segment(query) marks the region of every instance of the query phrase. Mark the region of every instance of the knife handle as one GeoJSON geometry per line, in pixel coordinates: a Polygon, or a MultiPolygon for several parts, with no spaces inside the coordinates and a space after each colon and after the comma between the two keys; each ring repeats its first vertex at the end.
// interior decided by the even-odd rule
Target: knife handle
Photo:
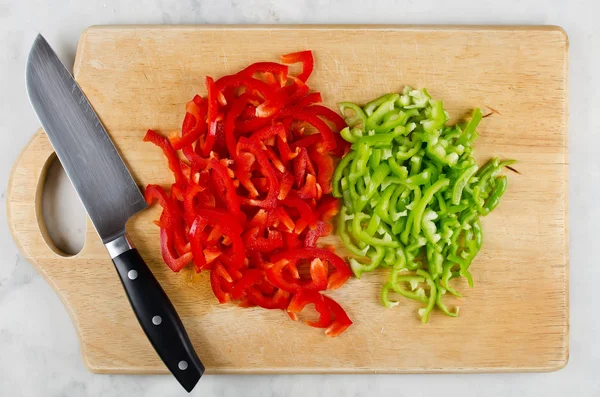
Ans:
{"type": "Polygon", "coordinates": [[[168,297],[136,249],[132,248],[112,258],[131,305],[141,326],[155,350],[170,371],[187,392],[191,392],[203,373],[205,368],[198,357],[179,317],[168,297]]]}

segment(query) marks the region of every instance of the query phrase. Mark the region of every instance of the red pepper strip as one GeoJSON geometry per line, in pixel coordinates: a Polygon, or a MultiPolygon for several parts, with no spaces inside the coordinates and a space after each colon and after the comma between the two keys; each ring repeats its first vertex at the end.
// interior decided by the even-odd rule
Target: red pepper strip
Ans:
{"type": "Polygon", "coordinates": [[[313,104],[322,102],[322,98],[320,93],[318,92],[308,93],[304,98],[297,102],[298,107],[306,107],[313,104]]]}
{"type": "Polygon", "coordinates": [[[239,303],[238,302],[238,307],[243,308],[247,308],[256,306],[255,304],[251,302],[249,298],[246,296],[242,296],[239,303]]]}
{"type": "Polygon", "coordinates": [[[331,122],[335,125],[335,127],[338,132],[347,126],[347,125],[343,118],[338,114],[334,111],[324,106],[320,105],[313,105],[308,108],[311,112],[318,116],[322,117],[331,122]]]}
{"type": "Polygon", "coordinates": [[[257,142],[269,141],[277,137],[287,142],[286,132],[283,124],[274,124],[260,129],[254,132],[249,138],[257,142]]]}
{"type": "Polygon", "coordinates": [[[234,172],[236,177],[240,182],[243,187],[247,190],[250,198],[255,198],[259,196],[259,193],[254,185],[251,180],[252,168],[255,162],[255,157],[252,153],[246,152],[240,152],[234,164],[235,168],[234,172]]]}
{"type": "Polygon", "coordinates": [[[314,145],[318,144],[322,142],[322,138],[320,134],[316,134],[308,135],[301,138],[291,143],[290,147],[292,150],[296,150],[299,148],[306,148],[312,145],[314,145]]]}
{"type": "Polygon", "coordinates": [[[283,252],[273,255],[270,259],[275,262],[287,259],[288,261],[296,263],[302,259],[306,259],[319,258],[327,261],[335,268],[335,272],[329,276],[327,288],[333,290],[338,288],[346,282],[351,275],[351,271],[348,265],[338,256],[334,253],[326,249],[316,248],[304,248],[291,251],[283,252]]]}
{"type": "Polygon", "coordinates": [[[314,60],[312,51],[308,50],[304,51],[287,54],[281,57],[282,62],[286,64],[291,64],[301,62],[303,66],[302,67],[302,72],[296,77],[306,83],[313,70],[314,66],[314,60]]]}
{"type": "Polygon", "coordinates": [[[279,155],[270,147],[265,147],[265,153],[275,168],[282,174],[286,172],[286,168],[281,161],[279,155]]]}
{"type": "Polygon", "coordinates": [[[353,323],[348,316],[342,307],[334,300],[327,296],[323,296],[324,299],[333,315],[334,319],[327,329],[325,331],[326,336],[335,337],[342,333],[353,323]]]}
{"type": "Polygon", "coordinates": [[[283,207],[278,207],[269,211],[268,219],[269,226],[273,226],[277,227],[279,224],[283,224],[287,230],[292,231],[295,226],[294,222],[286,211],[283,207]]]}
{"type": "Polygon", "coordinates": [[[294,159],[299,153],[300,149],[296,149],[293,153],[291,150],[286,140],[284,140],[277,136],[276,144],[280,157],[282,163],[287,167],[289,161],[294,159]]]}
{"type": "Polygon", "coordinates": [[[283,242],[281,232],[274,230],[268,230],[268,237],[264,238],[261,228],[257,227],[254,227],[245,232],[242,239],[247,249],[262,252],[271,252],[283,246],[283,242]]]}
{"type": "Polygon", "coordinates": [[[174,174],[176,183],[180,186],[186,186],[186,180],[181,170],[180,162],[175,151],[168,140],[164,137],[149,129],[143,139],[143,141],[152,143],[161,148],[164,154],[168,161],[169,167],[174,174]]]}
{"type": "Polygon", "coordinates": [[[308,154],[306,148],[300,148],[298,156],[294,159],[293,164],[293,170],[295,178],[295,183],[296,187],[301,187],[305,179],[307,164],[309,159],[308,154]]]}
{"type": "Polygon", "coordinates": [[[220,272],[215,270],[219,267],[223,268],[223,265],[218,261],[213,267],[213,269],[210,273],[210,281],[213,292],[217,298],[220,303],[227,303],[230,299],[230,293],[224,291],[230,289],[228,282],[222,278],[219,274],[220,272]]]}
{"type": "Polygon", "coordinates": [[[271,76],[278,76],[280,84],[286,81],[288,72],[288,66],[273,62],[256,62],[245,68],[240,73],[246,74],[252,77],[258,73],[271,74],[271,76]]]}
{"type": "Polygon", "coordinates": [[[305,228],[311,224],[316,221],[316,215],[313,210],[307,202],[301,199],[291,191],[286,198],[286,199],[282,201],[282,205],[289,207],[294,208],[298,211],[299,215],[299,219],[295,223],[295,227],[294,232],[299,235],[305,228]]]}
{"type": "Polygon", "coordinates": [[[306,96],[310,88],[301,80],[297,78],[293,78],[294,82],[290,85],[284,87],[283,91],[286,95],[285,105],[292,105],[294,104],[306,96]]]}
{"type": "Polygon", "coordinates": [[[331,311],[328,304],[320,293],[316,291],[300,290],[293,297],[287,309],[288,312],[295,314],[300,313],[306,305],[314,304],[315,308],[319,314],[319,319],[316,321],[310,321],[306,320],[305,323],[310,326],[318,328],[326,328],[331,324],[332,318],[331,311]]]}
{"type": "Polygon", "coordinates": [[[241,116],[242,113],[246,108],[249,102],[254,97],[249,93],[244,93],[234,101],[225,118],[224,128],[226,144],[227,149],[231,158],[237,159],[235,130],[237,118],[241,116]]]}
{"type": "Polygon", "coordinates": [[[213,158],[209,161],[208,168],[213,170],[213,179],[217,185],[220,185],[225,190],[225,201],[229,210],[231,211],[232,215],[244,220],[245,216],[240,209],[240,200],[233,183],[232,178],[229,173],[229,169],[213,158]]]}
{"type": "Polygon", "coordinates": [[[207,268],[211,266],[212,262],[213,262],[222,255],[222,251],[218,248],[214,247],[210,247],[203,250],[203,254],[205,258],[206,262],[206,266],[207,268]]]}
{"type": "Polygon", "coordinates": [[[290,300],[290,294],[286,291],[279,289],[271,296],[266,296],[255,286],[254,286],[246,290],[247,298],[254,304],[266,309],[280,309],[285,310],[289,304],[290,300]]]}
{"type": "Polygon", "coordinates": [[[208,96],[207,120],[208,132],[206,135],[204,143],[201,148],[201,154],[204,156],[208,156],[214,145],[216,137],[218,106],[217,97],[218,93],[214,81],[211,77],[207,76],[206,78],[207,98],[208,96]]]}
{"type": "Polygon", "coordinates": [[[236,282],[231,294],[231,297],[236,300],[240,299],[245,293],[247,289],[256,284],[264,280],[263,271],[258,269],[250,269],[246,270],[245,274],[236,282]]]}
{"type": "Polygon", "coordinates": [[[308,199],[318,198],[318,193],[319,191],[317,187],[316,177],[312,174],[306,174],[306,181],[303,187],[298,190],[297,193],[298,197],[305,200],[308,199]]]}
{"type": "MultiPolygon", "coordinates": [[[[277,197],[279,190],[279,183],[275,171],[271,165],[266,155],[258,145],[258,143],[242,137],[238,143],[238,148],[240,151],[248,151],[253,154],[259,166],[260,172],[266,177],[269,182],[269,190],[265,199],[261,200],[242,198],[242,204],[243,204],[265,208],[275,208],[277,205],[277,197]]],[[[244,181],[240,180],[240,182],[244,185],[244,181]]]]}
{"type": "MultiPolygon", "coordinates": [[[[266,84],[275,89],[280,88],[282,85],[282,81],[284,80],[280,79],[279,80],[272,74],[274,73],[267,72],[263,74],[263,79],[266,84]]],[[[285,78],[286,78],[287,81],[287,75],[285,78]]]]}
{"type": "Polygon", "coordinates": [[[203,232],[197,221],[194,221],[190,228],[189,234],[194,264],[196,271],[198,272],[202,269],[206,268],[207,264],[208,264],[205,258],[205,253],[201,242],[202,238],[201,233],[203,232]]]}
{"type": "Polygon", "coordinates": [[[284,200],[292,189],[294,182],[294,177],[292,173],[288,171],[286,171],[281,175],[280,180],[280,191],[278,197],[279,200],[284,200]]]}
{"type": "Polygon", "coordinates": [[[283,102],[281,98],[268,84],[244,74],[236,74],[221,77],[215,84],[217,95],[222,105],[226,105],[226,100],[222,93],[226,89],[231,86],[236,87],[245,87],[247,92],[256,91],[260,93],[264,100],[265,101],[256,108],[256,117],[268,117],[279,111],[283,105],[283,102]]]}
{"type": "Polygon", "coordinates": [[[172,271],[178,272],[182,269],[189,263],[192,261],[193,255],[190,251],[180,256],[178,256],[173,252],[171,242],[171,236],[166,228],[160,228],[160,239],[161,251],[163,259],[172,271]]]}
{"type": "Polygon", "coordinates": [[[231,276],[228,272],[226,268],[219,263],[219,264],[212,269],[212,271],[229,283],[233,283],[233,280],[231,276]]]}
{"type": "Polygon", "coordinates": [[[285,232],[281,234],[283,234],[284,242],[284,248],[287,250],[292,250],[297,248],[301,248],[303,245],[303,243],[299,236],[299,235],[294,232],[291,233],[285,232]]]}
{"type": "Polygon", "coordinates": [[[320,237],[324,237],[330,235],[333,229],[332,225],[328,223],[324,223],[323,221],[318,221],[315,227],[308,230],[304,241],[304,247],[315,247],[317,241],[320,237]]]}
{"type": "Polygon", "coordinates": [[[294,107],[290,108],[285,108],[281,110],[279,117],[293,117],[294,119],[306,122],[316,128],[321,135],[322,142],[322,146],[320,150],[327,151],[331,151],[335,149],[337,145],[334,133],[328,125],[315,114],[309,110],[313,107],[305,108],[294,107]]]}
{"type": "Polygon", "coordinates": [[[194,203],[195,197],[206,190],[206,188],[194,183],[190,183],[187,190],[184,195],[183,206],[183,216],[185,221],[187,225],[191,225],[196,217],[196,208],[194,203]]]}
{"type": "Polygon", "coordinates": [[[195,223],[197,222],[199,228],[203,229],[204,226],[209,225],[214,227],[218,227],[223,234],[228,236],[232,241],[232,246],[231,253],[223,254],[223,260],[227,262],[227,265],[235,269],[243,268],[245,256],[245,250],[243,242],[240,236],[242,232],[242,228],[239,222],[229,214],[221,210],[209,209],[202,209],[198,211],[195,223]]]}
{"type": "MultiPolygon", "coordinates": [[[[272,122],[272,117],[261,118],[254,116],[254,117],[246,120],[242,120],[237,123],[236,130],[242,135],[244,135],[257,130],[261,128],[266,126],[272,122]]],[[[253,112],[256,113],[255,107],[253,112]]]]}
{"type": "Polygon", "coordinates": [[[308,151],[310,159],[316,164],[317,170],[317,180],[322,189],[323,193],[328,194],[332,192],[331,182],[335,168],[333,159],[330,155],[319,152],[315,147],[311,147],[308,151]]]}
{"type": "Polygon", "coordinates": [[[158,201],[160,206],[174,214],[175,216],[176,210],[172,202],[165,191],[162,187],[157,185],[149,184],[146,188],[144,193],[144,197],[149,206],[158,201]]]}
{"type": "Polygon", "coordinates": [[[320,214],[320,219],[324,222],[328,222],[339,213],[340,207],[340,200],[332,196],[324,196],[321,200],[317,208],[316,212],[320,214]]]}
{"type": "MultiPolygon", "coordinates": [[[[328,268],[318,257],[311,260],[310,267],[311,280],[302,280],[298,278],[290,279],[285,279],[283,272],[286,267],[291,264],[295,268],[297,260],[293,261],[285,258],[277,261],[266,270],[265,273],[267,279],[277,287],[284,290],[292,293],[301,290],[324,290],[327,288],[328,268]]],[[[305,259],[309,258],[301,258],[305,259]]]]}
{"type": "Polygon", "coordinates": [[[197,140],[198,137],[206,132],[206,122],[207,104],[202,97],[196,95],[193,100],[186,104],[186,113],[182,127],[182,137],[175,135],[170,138],[171,144],[176,151],[190,145],[197,140]]]}

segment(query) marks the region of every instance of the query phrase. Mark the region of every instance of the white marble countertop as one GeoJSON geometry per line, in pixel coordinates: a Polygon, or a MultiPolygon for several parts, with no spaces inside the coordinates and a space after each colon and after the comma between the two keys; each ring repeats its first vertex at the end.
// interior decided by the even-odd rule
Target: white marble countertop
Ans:
{"type": "MultiPolygon", "coordinates": [[[[346,395],[361,396],[389,394],[414,397],[435,395],[488,396],[596,396],[600,395],[600,341],[600,324],[596,290],[600,284],[600,268],[596,254],[586,250],[600,234],[596,226],[600,221],[600,118],[592,115],[600,110],[600,40],[597,19],[600,3],[595,0],[480,0],[476,2],[465,0],[371,1],[364,5],[362,0],[323,1],[151,0],[132,2],[113,0],[70,1],[66,0],[0,0],[0,198],[4,202],[9,172],[20,151],[39,125],[27,99],[23,78],[26,55],[37,32],[42,32],[53,44],[64,62],[72,62],[79,34],[89,25],[104,24],[308,23],[481,24],[550,24],[563,26],[570,37],[570,186],[571,318],[570,361],[566,368],[555,373],[531,374],[433,375],[383,375],[215,376],[205,376],[193,392],[194,396],[329,396],[346,395]]],[[[4,203],[0,208],[0,396],[104,396],[184,396],[184,392],[170,376],[94,375],[86,370],[81,359],[78,341],[72,324],[58,297],[43,279],[19,253],[9,233],[4,203]]],[[[82,245],[83,212],[63,174],[53,174],[49,195],[58,197],[47,206],[62,215],[55,222],[58,239],[64,239],[66,246],[76,247],[82,245]]]]}

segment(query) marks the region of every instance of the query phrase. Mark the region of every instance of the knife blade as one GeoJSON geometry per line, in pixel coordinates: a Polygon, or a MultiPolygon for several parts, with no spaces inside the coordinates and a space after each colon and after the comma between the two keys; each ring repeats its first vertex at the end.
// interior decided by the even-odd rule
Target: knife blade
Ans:
{"type": "Polygon", "coordinates": [[[135,314],[154,348],[167,367],[186,390],[190,392],[203,374],[204,367],[195,352],[178,314],[165,293],[127,235],[125,225],[129,217],[148,207],[143,196],[96,113],[78,84],[43,37],[39,34],[34,42],[27,61],[26,72],[26,86],[31,103],[56,153],[114,263],[135,314]]]}

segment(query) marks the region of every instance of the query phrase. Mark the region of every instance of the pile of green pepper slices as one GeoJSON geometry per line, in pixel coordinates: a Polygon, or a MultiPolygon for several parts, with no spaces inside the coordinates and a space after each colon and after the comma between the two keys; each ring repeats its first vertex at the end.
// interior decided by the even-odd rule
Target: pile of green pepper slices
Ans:
{"type": "Polygon", "coordinates": [[[353,103],[341,103],[340,108],[349,126],[340,132],[342,137],[352,144],[352,150],[339,163],[332,181],[333,195],[344,199],[338,219],[338,233],[347,249],[356,257],[348,259],[356,278],[379,267],[391,268],[389,278],[382,290],[381,298],[384,306],[391,307],[400,304],[388,298],[390,290],[426,305],[418,311],[422,322],[427,323],[431,310],[436,306],[449,316],[458,316],[458,307],[450,311],[441,298],[447,292],[457,297],[462,295],[449,284],[454,277],[465,277],[470,287],[474,284],[468,268],[481,248],[483,239],[480,218],[493,210],[498,204],[507,187],[507,178],[498,174],[503,167],[515,163],[494,158],[479,168],[474,159],[472,145],[478,137],[476,128],[482,119],[481,109],[475,109],[470,122],[465,125],[445,126],[448,116],[441,101],[432,99],[425,89],[417,90],[406,87],[401,94],[387,94],[361,107],[353,103]]]}

